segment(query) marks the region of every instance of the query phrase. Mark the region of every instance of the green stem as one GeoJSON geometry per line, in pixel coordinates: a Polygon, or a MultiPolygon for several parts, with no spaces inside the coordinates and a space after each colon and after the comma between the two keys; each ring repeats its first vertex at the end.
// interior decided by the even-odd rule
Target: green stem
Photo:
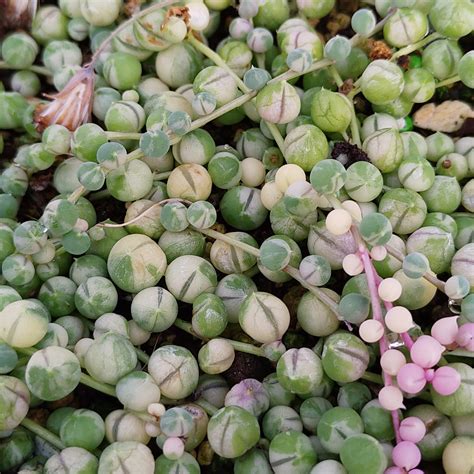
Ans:
{"type": "Polygon", "coordinates": [[[140,349],[136,347],[134,347],[136,353],[138,358],[142,363],[147,364],[149,363],[150,357],[147,353],[140,349]]]}
{"type": "MultiPolygon", "coordinates": [[[[208,58],[214,62],[215,64],[224,69],[233,77],[240,90],[245,94],[252,92],[252,90],[246,86],[239,76],[235,73],[221,57],[211,49],[201,42],[197,40],[194,36],[190,35],[188,41],[197,49],[208,58]]],[[[284,154],[284,140],[278,128],[275,124],[265,121],[266,124],[281,152],[284,154]]],[[[261,67],[262,55],[257,53],[256,57],[259,67],[261,67]]],[[[263,69],[265,59],[263,54],[263,69]]]]}
{"type": "Polygon", "coordinates": [[[80,197],[87,193],[87,189],[82,186],[79,186],[73,193],[72,192],[68,198],[68,201],[74,204],[77,202],[80,197]]]}
{"type": "Polygon", "coordinates": [[[446,352],[444,355],[447,357],[450,356],[465,357],[470,358],[474,358],[474,352],[465,350],[466,349],[454,349],[456,350],[446,352]]]}
{"type": "Polygon", "coordinates": [[[30,358],[29,356],[25,356],[18,359],[17,364],[16,363],[15,368],[23,367],[23,366],[27,365],[28,362],[30,358]]]}
{"type": "Polygon", "coordinates": [[[58,449],[61,450],[65,449],[66,447],[62,442],[60,438],[42,426],[32,420],[28,418],[24,418],[21,424],[24,427],[58,449]]]}
{"type": "Polygon", "coordinates": [[[383,380],[381,375],[369,372],[366,371],[362,376],[361,379],[371,382],[381,385],[383,385],[383,380]]]}
{"type": "Polygon", "coordinates": [[[204,409],[204,410],[209,416],[213,416],[218,410],[219,409],[204,399],[200,398],[199,400],[192,402],[195,404],[199,406],[204,409]]]}
{"type": "Polygon", "coordinates": [[[335,82],[338,88],[342,86],[344,82],[338,72],[334,65],[330,65],[332,66],[329,66],[329,71],[335,82]]]}
{"type": "MultiPolygon", "coordinates": [[[[219,338],[226,341],[232,345],[235,350],[249,354],[261,357],[266,357],[263,349],[248,343],[245,343],[226,338],[219,338]]],[[[195,333],[192,327],[192,324],[177,318],[174,323],[175,326],[193,336],[202,340],[206,341],[206,339],[201,337],[195,333]]]]}
{"type": "Polygon", "coordinates": [[[358,122],[353,104],[352,105],[351,120],[351,124],[350,124],[352,140],[353,143],[361,149],[362,145],[360,135],[358,122]]]}
{"type": "Polygon", "coordinates": [[[308,284],[301,276],[299,270],[291,266],[287,266],[283,271],[287,273],[315,296],[333,312],[337,315],[338,319],[342,319],[338,312],[338,304],[326,293],[321,289],[312,285],[308,284]]]}
{"type": "Polygon", "coordinates": [[[456,75],[439,82],[436,84],[436,88],[438,88],[446,86],[452,84],[461,80],[459,75],[456,75]]]}
{"type": "Polygon", "coordinates": [[[136,159],[140,159],[144,157],[145,155],[141,149],[139,148],[138,148],[128,154],[126,158],[126,163],[128,163],[136,159]]]}
{"type": "Polygon", "coordinates": [[[160,180],[164,180],[168,178],[171,175],[172,171],[166,171],[168,172],[159,173],[155,174],[153,178],[155,181],[160,180]]]}
{"type": "Polygon", "coordinates": [[[151,415],[150,415],[147,413],[139,412],[131,410],[129,410],[130,412],[138,418],[148,423],[153,423],[151,424],[159,425],[159,422],[157,422],[157,419],[151,415]]]}
{"type": "Polygon", "coordinates": [[[402,56],[407,55],[423,47],[433,41],[442,37],[443,36],[436,32],[429,35],[423,39],[415,43],[409,45],[399,50],[392,55],[391,61],[395,61],[397,59],[402,56]]]}
{"type": "Polygon", "coordinates": [[[34,65],[29,66],[31,67],[25,68],[17,68],[12,66],[8,64],[4,61],[0,61],[0,69],[13,70],[17,71],[22,70],[28,70],[32,72],[46,76],[52,76],[54,75],[50,72],[48,68],[40,66],[34,65]]]}
{"type": "Polygon", "coordinates": [[[106,131],[105,133],[107,137],[108,140],[140,140],[142,135],[142,133],[136,132],[112,132],[106,131]]]}
{"type": "Polygon", "coordinates": [[[348,93],[346,97],[351,100],[358,94],[361,92],[361,88],[360,87],[358,83],[357,85],[357,80],[355,84],[354,82],[354,88],[348,93]]]}
{"type": "MultiPolygon", "coordinates": [[[[192,122],[191,126],[189,130],[190,131],[200,128],[217,118],[243,105],[253,98],[257,95],[257,91],[251,91],[251,92],[244,94],[212,112],[212,113],[202,117],[192,122]]],[[[178,143],[182,137],[178,136],[173,136],[170,141],[171,145],[178,143]]]]}
{"type": "Polygon", "coordinates": [[[301,75],[308,74],[317,70],[322,69],[335,63],[334,61],[329,59],[322,59],[324,60],[315,61],[311,67],[307,70],[303,72],[298,72],[291,70],[289,70],[270,80],[267,84],[275,83],[281,81],[288,81],[300,77],[301,75]]]}
{"type": "Polygon", "coordinates": [[[266,69],[265,64],[265,54],[263,53],[255,53],[255,57],[256,61],[258,67],[262,69],[266,69]]]}
{"type": "Polygon", "coordinates": [[[15,348],[15,350],[17,353],[25,355],[31,357],[36,351],[37,353],[37,349],[31,348],[15,348]]]}
{"type": "Polygon", "coordinates": [[[351,112],[351,118],[350,127],[351,131],[352,143],[354,144],[359,148],[363,147],[362,146],[362,145],[359,128],[359,123],[356,114],[353,101],[347,97],[346,98],[350,104],[351,112]]]}
{"type": "Polygon", "coordinates": [[[188,36],[187,40],[191,45],[205,56],[212,61],[218,66],[224,69],[232,76],[239,88],[242,92],[247,93],[251,91],[245,84],[242,80],[228,65],[217,53],[203,43],[198,40],[191,34],[188,36]]]}
{"type": "Polygon", "coordinates": [[[265,121],[266,124],[274,139],[283,155],[284,155],[284,151],[285,149],[284,144],[284,140],[278,128],[275,124],[265,121]]]}
{"type": "Polygon", "coordinates": [[[116,397],[115,388],[111,385],[107,384],[97,381],[88,375],[83,373],[81,373],[80,383],[103,393],[112,397],[116,397]]]}
{"type": "Polygon", "coordinates": [[[229,339],[224,339],[227,341],[232,345],[235,350],[260,357],[266,357],[266,356],[263,349],[259,347],[255,346],[251,344],[233,340],[229,339]]]}
{"type": "Polygon", "coordinates": [[[198,229],[194,229],[200,232],[205,235],[214,239],[222,241],[234,247],[237,247],[246,252],[258,258],[260,257],[260,253],[259,249],[240,241],[212,229],[198,229]]]}

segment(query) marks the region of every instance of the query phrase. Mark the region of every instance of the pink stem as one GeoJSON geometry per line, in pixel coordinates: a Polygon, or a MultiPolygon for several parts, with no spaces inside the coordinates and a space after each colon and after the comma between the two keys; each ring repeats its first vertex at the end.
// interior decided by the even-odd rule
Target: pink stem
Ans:
{"type": "MultiPolygon", "coordinates": [[[[371,302],[373,317],[373,319],[378,321],[384,325],[384,321],[381,309],[379,296],[378,295],[378,285],[381,280],[372,264],[369,254],[364,244],[360,240],[354,231],[354,237],[359,244],[359,254],[362,260],[367,280],[371,302]]],[[[397,443],[401,442],[401,439],[399,431],[400,422],[398,410],[392,410],[391,413],[397,443]]],[[[385,333],[379,342],[380,350],[381,356],[387,351],[389,347],[385,333]]],[[[391,376],[384,371],[382,371],[384,383],[385,386],[392,386],[392,381],[391,376]]]]}
{"type": "MultiPolygon", "coordinates": [[[[406,332],[402,333],[401,332],[401,337],[406,347],[410,350],[414,343],[410,335],[406,332]]],[[[390,302],[383,301],[385,307],[387,311],[393,308],[393,304],[390,302]]],[[[377,286],[379,285],[382,280],[382,278],[375,272],[376,282],[377,286]]]]}

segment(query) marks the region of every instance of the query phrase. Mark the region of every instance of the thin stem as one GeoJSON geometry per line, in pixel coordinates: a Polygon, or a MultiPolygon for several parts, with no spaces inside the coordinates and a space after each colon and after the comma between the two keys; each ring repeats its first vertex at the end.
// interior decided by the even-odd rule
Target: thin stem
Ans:
{"type": "Polygon", "coordinates": [[[243,242],[241,242],[233,238],[212,229],[197,229],[196,227],[195,231],[196,230],[207,236],[217,240],[220,240],[234,247],[240,248],[242,250],[258,258],[260,257],[260,253],[259,249],[252,246],[243,242]]]}
{"type": "MultiPolygon", "coordinates": [[[[372,309],[373,319],[381,323],[385,327],[377,287],[377,274],[373,266],[368,252],[359,235],[357,230],[353,231],[354,238],[358,244],[359,248],[359,254],[362,260],[367,280],[372,309]]],[[[401,441],[400,432],[399,433],[400,422],[398,410],[392,410],[391,412],[392,420],[395,432],[397,443],[401,441]]],[[[384,329],[383,337],[379,340],[380,354],[383,355],[388,349],[388,343],[384,329]]],[[[392,385],[392,377],[382,369],[382,372],[384,384],[387,387],[392,385]]]]}
{"type": "Polygon", "coordinates": [[[265,54],[263,53],[255,53],[255,57],[257,64],[258,67],[262,69],[266,69],[265,64],[265,54]]]}
{"type": "Polygon", "coordinates": [[[204,399],[202,398],[201,398],[196,401],[192,402],[195,404],[201,407],[209,416],[213,416],[218,410],[219,409],[204,399]]]}
{"type": "MultiPolygon", "coordinates": [[[[245,94],[252,92],[252,91],[228,65],[220,56],[211,49],[191,35],[189,35],[188,41],[197,49],[207,57],[212,60],[215,64],[224,69],[233,77],[240,90],[245,94]]],[[[284,140],[278,128],[275,124],[265,121],[266,124],[281,152],[284,153],[284,140]]],[[[259,67],[261,67],[262,55],[257,54],[256,56],[259,67]]],[[[264,54],[263,56],[263,69],[264,67],[264,54]]]]}
{"type": "MultiPolygon", "coordinates": [[[[191,126],[189,132],[202,127],[208,123],[237,108],[243,105],[252,99],[257,95],[257,91],[251,91],[247,93],[240,96],[212,112],[212,113],[202,117],[192,122],[191,126]]],[[[182,137],[178,136],[173,136],[170,141],[171,145],[178,143],[182,137]]]]}
{"type": "MultiPolygon", "coordinates": [[[[245,343],[226,338],[219,338],[226,341],[232,345],[235,350],[249,354],[261,357],[266,357],[263,349],[248,343],[245,343]]],[[[195,333],[192,327],[192,324],[177,318],[174,323],[175,326],[191,335],[204,341],[207,341],[207,339],[203,338],[195,333]]]]}
{"type": "Polygon", "coordinates": [[[436,84],[436,88],[438,88],[446,86],[452,84],[461,80],[459,75],[456,75],[439,82],[436,84]]]}
{"type": "Polygon", "coordinates": [[[112,132],[106,131],[105,133],[107,137],[108,140],[140,140],[142,135],[142,133],[136,132],[112,132]]]}
{"type": "Polygon", "coordinates": [[[82,372],[80,379],[80,383],[101,392],[112,397],[116,397],[115,388],[111,385],[110,385],[97,381],[88,375],[83,373],[82,372]]]}
{"type": "Polygon", "coordinates": [[[267,121],[265,121],[266,124],[273,137],[279,148],[283,155],[284,153],[284,148],[285,150],[284,144],[284,140],[280,132],[280,131],[276,125],[267,121]]]}
{"type": "Polygon", "coordinates": [[[291,266],[287,266],[283,271],[287,273],[300,283],[303,287],[307,289],[315,296],[333,312],[337,315],[338,319],[342,319],[338,312],[338,304],[327,294],[321,289],[312,285],[308,284],[301,276],[299,270],[291,266]]]}
{"type": "Polygon", "coordinates": [[[30,67],[26,68],[19,68],[12,66],[8,64],[4,61],[0,61],[0,69],[13,70],[28,70],[32,72],[34,72],[41,75],[52,77],[53,75],[49,69],[45,67],[36,65],[31,65],[30,67]]]}
{"type": "Polygon", "coordinates": [[[128,163],[136,159],[140,159],[144,157],[145,155],[141,149],[139,148],[138,148],[128,154],[126,158],[126,163],[128,163]]]}
{"type": "MultiPolygon", "coordinates": [[[[403,342],[408,349],[410,350],[414,343],[411,337],[408,333],[409,332],[405,332],[400,334],[403,342]]],[[[393,308],[393,304],[384,300],[383,299],[383,303],[385,307],[386,311],[388,311],[393,308]]],[[[376,272],[376,282],[378,286],[381,283],[382,279],[376,272]]]]}
{"type": "Polygon", "coordinates": [[[361,379],[381,385],[382,383],[383,385],[383,381],[381,376],[377,374],[369,372],[366,371],[361,377],[361,379]]]}
{"type": "Polygon", "coordinates": [[[24,418],[21,424],[25,428],[38,436],[46,441],[57,449],[62,450],[66,448],[66,447],[62,442],[60,438],[42,426],[32,420],[28,418],[24,418]]]}
{"type": "Polygon", "coordinates": [[[19,358],[15,366],[15,368],[23,367],[23,366],[27,365],[28,362],[30,358],[29,356],[27,356],[19,358]]]}
{"type": "Polygon", "coordinates": [[[474,358],[474,352],[463,349],[454,349],[456,350],[449,351],[444,354],[446,357],[449,356],[465,357],[470,358],[474,358]]]}
{"type": "Polygon", "coordinates": [[[335,63],[334,61],[329,59],[322,59],[324,60],[315,61],[311,67],[307,70],[303,72],[298,72],[291,70],[289,70],[270,80],[267,84],[270,84],[281,81],[288,81],[295,78],[299,77],[304,74],[308,74],[319,69],[322,69],[335,63]]]}
{"type": "Polygon", "coordinates": [[[155,425],[159,426],[159,423],[155,417],[147,413],[134,411],[135,410],[129,410],[129,412],[136,416],[138,418],[148,423],[151,423],[155,425]]]}
{"type": "Polygon", "coordinates": [[[438,39],[442,37],[442,35],[436,32],[429,35],[423,39],[415,43],[409,45],[399,50],[392,55],[391,61],[394,61],[400,57],[411,53],[438,39]]]}
{"type": "Polygon", "coordinates": [[[260,357],[266,357],[264,350],[262,348],[255,346],[251,344],[233,340],[229,339],[224,339],[232,345],[235,350],[260,357]]]}
{"type": "Polygon", "coordinates": [[[351,100],[358,94],[361,92],[361,88],[360,87],[358,83],[357,85],[357,80],[355,84],[354,82],[354,88],[348,93],[346,97],[351,100]]]}
{"type": "Polygon", "coordinates": [[[154,181],[160,180],[164,180],[168,178],[171,175],[172,171],[168,171],[166,172],[158,173],[154,175],[153,180],[154,178],[154,181]]]}
{"type": "Polygon", "coordinates": [[[68,198],[68,201],[74,204],[77,202],[80,197],[87,193],[87,189],[83,186],[79,186],[73,193],[72,192],[68,198]]]}
{"type": "Polygon", "coordinates": [[[216,65],[224,69],[232,76],[239,88],[241,90],[245,93],[251,92],[251,89],[247,87],[240,77],[239,77],[217,53],[203,43],[198,40],[191,34],[189,34],[187,40],[191,45],[209,59],[213,61],[216,65]]]}
{"type": "MultiPolygon", "coordinates": [[[[433,273],[427,272],[422,277],[432,284],[439,290],[445,294],[445,283],[437,278],[433,273]]],[[[385,246],[389,254],[400,262],[403,262],[405,256],[399,251],[393,247],[387,244],[385,246]]]]}
{"type": "Polygon", "coordinates": [[[334,65],[330,65],[328,69],[336,84],[338,88],[342,86],[344,83],[344,82],[341,77],[334,65]]]}
{"type": "Polygon", "coordinates": [[[362,143],[361,141],[359,127],[359,123],[356,115],[354,106],[353,101],[348,99],[350,103],[351,109],[351,121],[350,125],[352,140],[353,144],[360,148],[362,147],[362,143]]]}
{"type": "MultiPolygon", "coordinates": [[[[326,293],[319,288],[308,284],[301,276],[298,270],[290,265],[282,269],[291,276],[303,286],[316,296],[321,302],[327,306],[340,318],[338,314],[338,304],[330,298],[326,293]]],[[[196,230],[214,239],[223,241],[248,253],[260,259],[260,250],[245,243],[223,234],[212,229],[196,229],[196,230]]]]}
{"type": "Polygon", "coordinates": [[[154,209],[162,206],[170,202],[182,202],[189,205],[191,202],[183,199],[177,198],[169,198],[156,203],[155,203],[134,218],[128,221],[124,222],[120,224],[111,224],[106,222],[97,224],[99,227],[112,228],[120,228],[125,227],[134,223],[138,221],[154,209]]]}
{"type": "Polygon", "coordinates": [[[139,360],[146,365],[149,361],[150,360],[150,356],[142,350],[136,347],[134,347],[134,349],[136,353],[139,360]]]}

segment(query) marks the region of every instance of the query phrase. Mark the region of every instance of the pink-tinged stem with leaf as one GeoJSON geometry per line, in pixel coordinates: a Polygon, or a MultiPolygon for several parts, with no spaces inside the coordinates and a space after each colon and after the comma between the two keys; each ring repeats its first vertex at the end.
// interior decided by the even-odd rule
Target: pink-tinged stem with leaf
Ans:
{"type": "MultiPolygon", "coordinates": [[[[381,308],[381,302],[378,293],[378,285],[380,282],[380,278],[376,272],[366,247],[356,233],[358,231],[354,231],[354,237],[358,245],[358,252],[363,264],[368,286],[371,302],[373,319],[384,325],[384,321],[381,308]]],[[[391,414],[397,443],[401,442],[400,432],[399,434],[400,420],[398,410],[392,410],[391,414]]],[[[380,352],[382,356],[389,348],[389,345],[385,333],[379,342],[380,352]]],[[[392,380],[391,376],[382,370],[384,385],[388,386],[392,385],[392,380]]]]}

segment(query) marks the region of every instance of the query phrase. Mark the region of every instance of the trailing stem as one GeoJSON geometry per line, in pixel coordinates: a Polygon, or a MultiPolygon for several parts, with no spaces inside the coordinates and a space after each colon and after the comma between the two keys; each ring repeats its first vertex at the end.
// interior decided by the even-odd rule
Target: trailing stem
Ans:
{"type": "MultiPolygon", "coordinates": [[[[358,235],[357,230],[353,231],[354,238],[358,245],[358,252],[363,264],[367,280],[369,293],[370,295],[373,319],[381,323],[385,329],[384,321],[381,309],[381,304],[378,292],[377,274],[373,266],[367,249],[358,235]]],[[[391,412],[392,420],[396,437],[397,443],[401,441],[400,432],[400,420],[398,410],[392,410],[391,412]]],[[[381,356],[390,348],[384,331],[382,338],[379,341],[380,352],[381,356]]],[[[384,386],[392,386],[392,377],[382,369],[384,386]]]]}
{"type": "Polygon", "coordinates": [[[50,77],[54,76],[53,75],[49,69],[45,67],[36,65],[32,65],[25,69],[21,68],[15,68],[15,67],[8,64],[4,61],[0,61],[0,69],[15,70],[26,70],[42,75],[50,77]]]}
{"type": "MultiPolygon", "coordinates": [[[[261,357],[266,357],[263,349],[248,343],[246,343],[225,338],[219,338],[226,341],[232,345],[235,350],[249,354],[261,357]]],[[[185,321],[179,318],[177,318],[174,323],[175,326],[191,335],[204,341],[208,340],[196,334],[192,327],[192,324],[185,321]]]]}
{"type": "Polygon", "coordinates": [[[24,428],[38,436],[43,439],[56,448],[60,450],[67,448],[62,442],[60,438],[45,428],[34,421],[28,418],[24,418],[21,424],[24,428]]]}

